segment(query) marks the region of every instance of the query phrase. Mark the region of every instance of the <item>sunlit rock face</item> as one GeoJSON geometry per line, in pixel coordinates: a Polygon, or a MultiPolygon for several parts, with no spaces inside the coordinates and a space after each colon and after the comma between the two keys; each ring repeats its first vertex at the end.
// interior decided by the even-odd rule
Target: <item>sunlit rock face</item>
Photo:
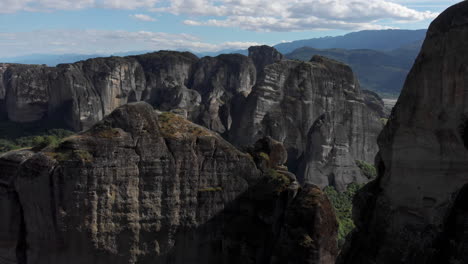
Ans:
{"type": "Polygon", "coordinates": [[[421,51],[407,79],[402,93],[386,127],[379,137],[380,154],[376,160],[379,173],[378,180],[366,186],[355,200],[355,219],[357,231],[348,242],[348,247],[342,255],[341,263],[468,263],[467,247],[468,241],[466,224],[468,220],[467,200],[468,168],[468,36],[468,2],[464,1],[446,10],[431,24],[421,51]]]}
{"type": "Polygon", "coordinates": [[[115,108],[128,102],[141,100],[141,96],[146,86],[144,73],[139,63],[135,59],[111,57],[89,60],[72,64],[64,64],[57,67],[50,67],[35,65],[24,65],[14,64],[7,67],[3,73],[3,81],[2,86],[5,91],[6,112],[10,121],[23,123],[45,120],[55,120],[60,124],[65,125],[76,130],[87,128],[101,119],[106,115],[111,113],[115,108]]]}
{"type": "Polygon", "coordinates": [[[336,242],[337,228],[336,217],[328,199],[317,186],[309,185],[300,188],[295,176],[284,167],[286,151],[279,142],[266,138],[247,154],[238,150],[215,133],[172,113],[156,113],[150,105],[140,102],[120,107],[88,130],[66,139],[57,147],[48,147],[39,152],[20,150],[7,153],[0,157],[0,232],[0,260],[4,263],[32,264],[169,263],[307,263],[333,264],[337,254],[336,242]]]}
{"type": "Polygon", "coordinates": [[[130,102],[146,101],[159,110],[183,113],[189,120],[213,130],[239,147],[252,144],[264,136],[270,136],[284,144],[289,153],[288,168],[297,174],[301,183],[312,183],[322,187],[332,184],[342,191],[351,182],[363,183],[369,181],[357,167],[356,160],[372,162],[377,151],[376,138],[382,126],[380,119],[382,103],[377,96],[362,92],[352,71],[347,65],[322,57],[315,57],[309,62],[286,60],[276,49],[266,46],[249,47],[249,57],[238,54],[226,54],[215,57],[205,57],[200,59],[188,52],[163,51],[136,56],[100,58],[52,67],[33,65],[3,65],[0,69],[3,79],[0,89],[0,106],[4,104],[3,113],[13,122],[45,122],[68,127],[76,131],[87,129],[120,106],[130,102]]]}
{"type": "Polygon", "coordinates": [[[365,183],[369,180],[362,175],[356,164],[356,160],[370,161],[374,159],[376,151],[376,138],[382,126],[378,113],[367,106],[358,82],[349,66],[323,57],[316,56],[309,62],[303,62],[286,60],[277,62],[267,66],[247,99],[237,110],[238,115],[234,118],[232,127],[228,134],[228,139],[238,145],[248,144],[266,135],[270,136],[284,143],[289,153],[288,167],[296,172],[301,181],[313,183],[323,187],[331,184],[342,190],[351,182],[365,183]]]}

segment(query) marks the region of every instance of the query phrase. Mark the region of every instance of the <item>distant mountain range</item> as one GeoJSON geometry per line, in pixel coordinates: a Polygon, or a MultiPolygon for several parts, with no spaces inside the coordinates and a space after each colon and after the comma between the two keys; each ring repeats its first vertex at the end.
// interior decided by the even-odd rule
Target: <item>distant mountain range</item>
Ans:
{"type": "Polygon", "coordinates": [[[368,30],[350,33],[342,36],[317,38],[302,40],[278,44],[274,46],[277,50],[284,54],[289,53],[299,48],[306,47],[312,47],[318,49],[328,49],[332,48],[343,49],[367,49],[383,51],[389,51],[410,45],[416,42],[421,42],[425,37],[427,30],[423,29],[419,30],[368,30]]]}
{"type": "Polygon", "coordinates": [[[365,49],[345,50],[347,49],[316,49],[308,47],[299,48],[290,53],[285,55],[287,58],[308,61],[315,55],[322,55],[345,63],[351,66],[354,72],[358,77],[361,84],[362,88],[377,92],[384,97],[396,97],[400,92],[409,71],[420,49],[423,40],[389,51],[384,51],[365,49]]]}

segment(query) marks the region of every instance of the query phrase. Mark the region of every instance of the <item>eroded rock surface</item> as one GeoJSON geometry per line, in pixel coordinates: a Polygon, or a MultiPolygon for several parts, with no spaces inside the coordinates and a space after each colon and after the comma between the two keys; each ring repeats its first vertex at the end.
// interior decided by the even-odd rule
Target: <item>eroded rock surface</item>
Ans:
{"type": "Polygon", "coordinates": [[[26,65],[2,66],[3,82],[0,88],[0,99],[5,98],[6,114],[11,121],[20,122],[47,120],[66,125],[77,131],[88,128],[119,106],[131,102],[146,101],[159,110],[183,113],[190,120],[217,132],[237,146],[251,145],[264,136],[269,136],[285,145],[289,155],[288,166],[291,171],[297,174],[301,182],[313,183],[320,186],[333,185],[342,190],[351,182],[368,182],[356,165],[356,160],[371,162],[377,151],[375,142],[382,125],[379,119],[382,109],[377,95],[368,96],[360,90],[358,82],[350,68],[344,64],[321,57],[315,57],[309,62],[284,60],[279,52],[267,45],[249,48],[249,57],[237,54],[229,54],[199,59],[189,52],[162,51],[138,56],[101,58],[53,67],[26,65]]]}
{"type": "Polygon", "coordinates": [[[379,138],[380,153],[376,161],[379,174],[378,179],[365,187],[359,194],[355,202],[355,220],[357,231],[348,242],[348,247],[341,256],[341,263],[380,263],[468,263],[467,248],[468,239],[467,232],[468,215],[467,211],[468,161],[468,90],[468,2],[464,1],[447,9],[431,24],[421,51],[407,79],[402,93],[386,127],[379,138]]]}
{"type": "Polygon", "coordinates": [[[301,181],[313,183],[323,187],[331,184],[342,190],[351,182],[363,183],[369,181],[361,173],[356,164],[356,160],[370,161],[374,159],[376,148],[375,141],[382,126],[378,113],[367,107],[358,82],[349,66],[323,57],[316,56],[309,62],[285,60],[268,65],[264,70],[264,75],[258,82],[244,104],[238,107],[237,111],[239,115],[233,120],[233,124],[227,138],[232,142],[239,145],[247,145],[265,136],[270,136],[284,144],[289,154],[288,167],[297,174],[301,181]]]}
{"type": "Polygon", "coordinates": [[[120,107],[90,129],[67,139],[56,148],[48,147],[37,153],[27,150],[11,152],[0,157],[0,262],[5,263],[34,264],[125,263],[333,263],[337,253],[336,244],[337,222],[329,201],[317,186],[300,187],[294,175],[283,167],[285,151],[279,142],[264,139],[271,144],[259,144],[261,150],[269,146],[269,153],[254,151],[249,154],[241,152],[213,132],[172,113],[156,113],[150,105],[140,102],[120,107]],[[264,160],[275,160],[265,164],[264,160]]]}

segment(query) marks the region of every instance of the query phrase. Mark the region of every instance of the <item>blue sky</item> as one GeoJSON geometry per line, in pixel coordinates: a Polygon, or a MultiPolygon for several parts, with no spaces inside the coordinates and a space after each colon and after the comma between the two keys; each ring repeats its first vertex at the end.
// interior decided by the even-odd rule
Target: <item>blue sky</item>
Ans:
{"type": "Polygon", "coordinates": [[[71,53],[90,54],[106,54],[129,51],[170,49],[187,50],[202,52],[226,49],[239,49],[258,44],[274,45],[280,42],[326,36],[335,36],[358,30],[395,28],[410,29],[427,28],[430,22],[443,10],[460,1],[454,0],[431,1],[426,0],[259,0],[89,0],[0,0],[0,57],[10,57],[36,53],[57,54],[71,53]]]}

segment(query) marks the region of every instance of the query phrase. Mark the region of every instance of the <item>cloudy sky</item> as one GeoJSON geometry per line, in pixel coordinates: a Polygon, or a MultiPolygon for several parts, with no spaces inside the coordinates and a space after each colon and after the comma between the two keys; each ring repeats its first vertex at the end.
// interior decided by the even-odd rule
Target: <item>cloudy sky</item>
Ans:
{"type": "Polygon", "coordinates": [[[460,0],[268,0],[0,0],[0,57],[10,57],[35,53],[58,54],[70,53],[91,54],[107,54],[115,52],[168,49],[189,50],[200,52],[227,49],[238,49],[257,44],[276,44],[280,42],[317,37],[342,35],[349,32],[368,29],[385,29],[389,28],[416,29],[426,28],[439,13],[460,0]]]}

